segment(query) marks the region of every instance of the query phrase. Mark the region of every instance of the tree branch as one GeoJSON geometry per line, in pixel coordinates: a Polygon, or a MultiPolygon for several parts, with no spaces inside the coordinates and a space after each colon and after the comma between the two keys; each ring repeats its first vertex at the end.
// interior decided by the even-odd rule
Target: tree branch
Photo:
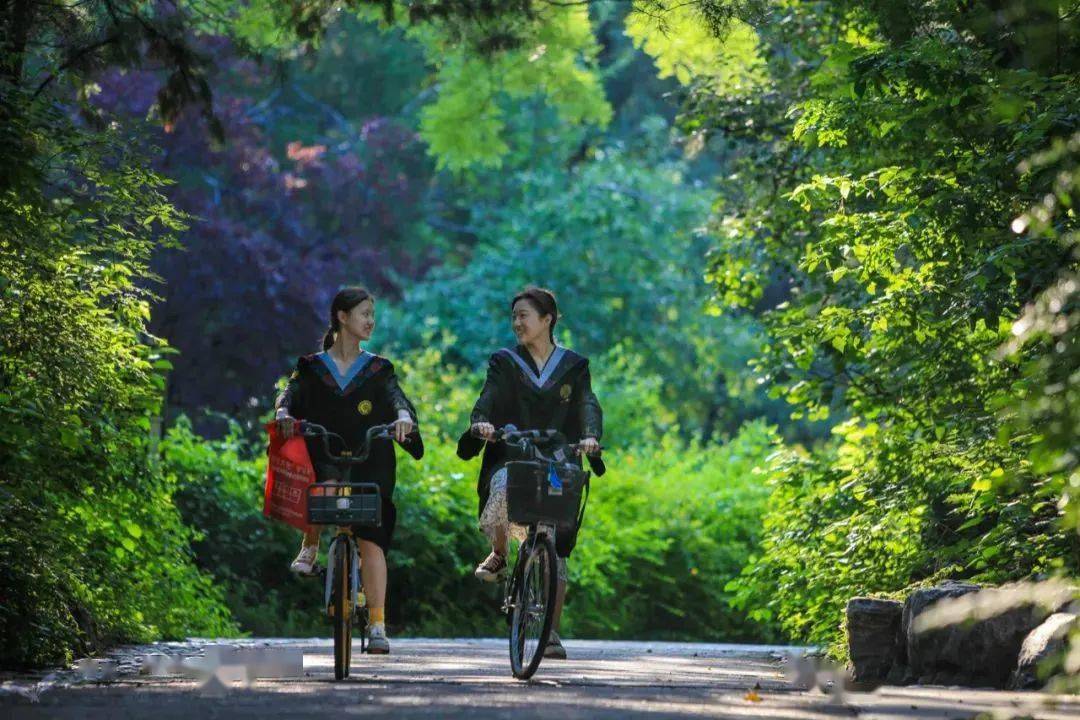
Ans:
{"type": "Polygon", "coordinates": [[[36,99],[52,81],[60,74],[90,54],[105,46],[115,43],[119,39],[117,35],[112,35],[80,49],[72,55],[61,65],[53,72],[48,75],[39,85],[32,96],[36,99]]]}

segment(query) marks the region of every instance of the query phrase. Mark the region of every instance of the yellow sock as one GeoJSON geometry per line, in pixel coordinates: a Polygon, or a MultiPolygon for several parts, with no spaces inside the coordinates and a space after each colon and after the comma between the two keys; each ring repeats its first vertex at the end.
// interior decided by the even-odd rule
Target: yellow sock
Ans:
{"type": "Polygon", "coordinates": [[[385,612],[383,607],[374,608],[369,608],[369,620],[370,624],[381,624],[385,622],[385,612]]]}

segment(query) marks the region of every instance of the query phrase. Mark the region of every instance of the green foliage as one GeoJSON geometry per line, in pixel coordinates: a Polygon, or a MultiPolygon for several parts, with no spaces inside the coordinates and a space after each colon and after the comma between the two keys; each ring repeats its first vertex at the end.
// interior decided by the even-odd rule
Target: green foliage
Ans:
{"type": "Polygon", "coordinates": [[[627,16],[625,33],[633,39],[635,44],[655,59],[660,77],[675,76],[682,85],[705,81],[709,82],[714,92],[727,93],[746,93],[764,81],[764,63],[758,50],[757,34],[751,26],[741,21],[731,21],[724,28],[722,36],[715,35],[705,22],[700,9],[689,3],[679,3],[659,12],[637,11],[627,16]]]}
{"type": "Polygon", "coordinates": [[[756,551],[769,489],[766,476],[760,472],[778,441],[774,430],[759,422],[747,424],[725,445],[684,446],[670,434],[654,442],[635,440],[634,445],[609,454],[609,474],[594,480],[584,526],[569,566],[570,581],[564,625],[568,631],[584,637],[643,638],[708,641],[768,641],[780,638],[769,612],[733,610],[728,605],[733,596],[724,587],[756,551]]]}
{"type": "Polygon", "coordinates": [[[1013,230],[1050,242],[1058,242],[1065,252],[1071,253],[1071,260],[1063,264],[1054,283],[1029,305],[1012,328],[1013,339],[1003,350],[1014,358],[1026,357],[1023,380],[1019,384],[1020,410],[1013,423],[1013,432],[1019,434],[1032,432],[1032,462],[1034,471],[1049,476],[1053,490],[1059,493],[1065,524],[1080,533],[1080,456],[1077,452],[1076,439],[1080,434],[1080,346],[1077,339],[1080,322],[1080,276],[1078,272],[1080,236],[1075,220],[1075,209],[1080,198],[1080,134],[1067,139],[1057,139],[1051,147],[1022,164],[1021,171],[1052,174],[1054,191],[1013,222],[1013,230]]]}
{"type": "Polygon", "coordinates": [[[842,604],[854,594],[892,594],[951,575],[993,582],[1046,573],[1080,573],[1077,384],[1077,119],[1080,115],[1080,42],[1073,12],[1047,0],[1022,3],[865,1],[643,0],[624,14],[579,3],[317,0],[301,3],[183,4],[169,13],[131,3],[50,6],[37,15],[2,19],[0,237],[0,637],[3,665],[47,664],[119,640],[201,633],[322,634],[318,589],[286,573],[298,534],[261,517],[262,447],[239,427],[208,441],[182,419],[170,429],[159,454],[153,443],[170,349],[147,333],[151,254],[181,231],[186,221],[163,197],[164,185],[117,126],[85,127],[20,87],[56,88],[68,76],[83,95],[94,62],[137,66],[147,46],[169,61],[155,113],[171,123],[192,103],[210,112],[206,65],[191,48],[192,32],[212,32],[300,67],[304,50],[322,44],[324,55],[306,65],[285,101],[261,100],[252,112],[293,114],[266,131],[273,144],[310,140],[315,127],[295,109],[314,105],[321,115],[318,143],[357,142],[350,124],[395,112],[424,137],[441,173],[407,166],[432,182],[409,247],[429,248],[439,265],[395,300],[382,321],[406,386],[424,414],[428,456],[400,463],[398,544],[392,552],[391,623],[417,634],[499,633],[497,590],[476,586],[469,571],[487,549],[475,526],[475,465],[460,464],[452,450],[477,388],[484,355],[508,341],[505,302],[522,285],[535,281],[557,289],[564,313],[559,337],[594,358],[594,382],[607,414],[610,476],[597,480],[572,572],[565,628],[581,636],[733,639],[787,637],[836,645],[842,604]],[[782,434],[809,423],[835,423],[831,441],[815,446],[781,448],[771,427],[747,419],[775,413],[757,383],[796,408],[782,434]],[[679,121],[688,161],[670,157],[668,122],[654,118],[661,87],[688,98],[679,121]],[[630,44],[650,55],[667,84],[639,93],[630,44]],[[396,69],[345,102],[354,79],[389,63],[396,69]],[[696,180],[707,166],[720,175],[714,188],[696,180]],[[626,38],[612,41],[613,26],[625,20],[626,38]],[[340,8],[359,17],[332,26],[340,8]]]}
{"type": "Polygon", "coordinates": [[[420,113],[420,132],[439,168],[458,171],[473,167],[498,167],[511,149],[507,142],[506,101],[541,95],[564,124],[604,126],[610,121],[612,112],[594,68],[598,48],[592,29],[588,7],[581,4],[552,4],[525,10],[515,4],[504,9],[492,4],[485,8],[432,7],[429,12],[422,4],[396,4],[388,20],[384,7],[370,4],[357,10],[362,17],[382,20],[385,27],[407,26],[407,35],[419,42],[435,72],[431,81],[437,92],[434,100],[426,103],[420,113]]]}
{"type": "Polygon", "coordinates": [[[718,203],[717,244],[709,264],[719,307],[771,307],[763,319],[771,340],[756,366],[761,377],[796,407],[796,414],[820,419],[840,410],[848,419],[836,427],[837,441],[805,458],[791,453],[782,464],[768,515],[763,553],[734,587],[744,607],[766,605],[776,611],[792,637],[819,642],[839,640],[841,605],[853,594],[898,593],[912,585],[951,575],[992,582],[1052,571],[1078,572],[1078,537],[1062,529],[1061,493],[1076,429],[1064,392],[1076,366],[1069,353],[1069,280],[1076,267],[1069,243],[1048,242],[1014,219],[1043,199],[1054,218],[1045,237],[1070,236],[1076,226],[1070,190],[1058,171],[1073,163],[1062,154],[1046,165],[1020,162],[1062,145],[1080,112],[1076,31],[1051,4],[1026,4],[1005,22],[985,4],[851,2],[839,4],[781,3],[772,21],[758,28],[770,59],[768,92],[736,103],[701,87],[682,120],[688,133],[722,131],[737,153],[737,187],[724,192],[718,203]],[[1052,287],[1037,305],[1062,316],[1049,334],[1049,315],[1013,326],[1024,306],[1052,287]],[[1010,356],[998,351],[1007,338],[1037,324],[1028,344],[1010,356]],[[1055,422],[1033,433],[1028,421],[1052,418],[1055,422]],[[1027,403],[1026,420],[1017,418],[1017,398],[1027,403]]]}
{"type": "MultiPolygon", "coordinates": [[[[1080,461],[1076,440],[1080,432],[1080,317],[1080,232],[1075,221],[1075,209],[1080,198],[1080,133],[1066,139],[1056,139],[1049,148],[1021,164],[1021,172],[1053,174],[1053,191],[1013,222],[1012,229],[1049,242],[1057,241],[1072,257],[1060,268],[1054,283],[1029,304],[1012,329],[1013,339],[1002,349],[1013,358],[1024,357],[1023,378],[1018,384],[1019,410],[1009,428],[1014,435],[1031,434],[1031,459],[1033,470],[1046,477],[1049,500],[1059,495],[1057,506],[1062,515],[1064,527],[1080,534],[1080,461]]],[[[1080,630],[1074,628],[1069,637],[1069,649],[1063,664],[1064,676],[1056,680],[1055,690],[1076,692],[1080,687],[1080,630]]]]}
{"type": "MultiPolygon", "coordinates": [[[[360,127],[371,118],[385,116],[406,118],[412,122],[428,93],[429,70],[422,47],[399,28],[381,28],[375,23],[346,13],[331,25],[317,52],[297,59],[289,65],[288,78],[293,86],[302,89],[325,104],[323,108],[338,124],[337,130],[342,131],[341,119],[360,127]]],[[[270,128],[281,136],[282,144],[298,139],[311,142],[305,135],[312,131],[312,118],[300,108],[290,111],[290,117],[277,120],[270,128]]]]}
{"type": "Polygon", "coordinates": [[[427,454],[419,463],[405,457],[398,463],[398,479],[395,500],[399,511],[395,542],[388,559],[390,567],[390,622],[401,624],[407,633],[424,636],[500,635],[505,627],[498,612],[502,600],[490,586],[479,586],[471,572],[490,550],[477,525],[476,476],[479,460],[466,464],[456,457],[456,441],[466,427],[471,406],[480,385],[480,378],[449,365],[435,346],[409,355],[396,364],[401,372],[403,385],[420,410],[427,454]]]}
{"type": "Polygon", "coordinates": [[[163,179],[146,170],[146,161],[129,150],[135,144],[114,129],[98,132],[78,127],[53,107],[0,83],[6,113],[0,164],[10,171],[0,188],[0,327],[0,584],[5,590],[0,609],[0,666],[51,664],[120,640],[144,640],[195,633],[227,634],[234,631],[217,589],[191,565],[187,545],[190,535],[172,505],[173,486],[162,478],[153,463],[152,422],[160,411],[167,347],[145,334],[149,303],[147,263],[154,246],[170,241],[184,221],[160,194],[163,179]]]}
{"type": "MultiPolygon", "coordinates": [[[[708,241],[698,230],[708,213],[704,189],[685,187],[683,163],[641,158],[612,149],[597,151],[593,160],[569,171],[545,167],[523,171],[504,181],[513,183],[510,203],[475,208],[471,223],[479,240],[466,264],[446,263],[407,290],[384,324],[393,344],[405,353],[440,341],[452,361],[470,367],[482,366],[490,352],[511,342],[507,302],[520,288],[533,282],[555,289],[563,318],[556,329],[560,340],[592,356],[621,345],[626,352],[612,357],[622,366],[622,382],[634,382],[634,374],[663,379],[660,391],[664,400],[655,421],[677,421],[684,430],[708,436],[736,430],[745,418],[759,414],[768,407],[744,373],[746,364],[756,351],[759,337],[756,325],[747,318],[716,318],[703,314],[709,287],[695,278],[708,241]],[[453,335],[431,337],[434,328],[448,328],[453,335]]],[[[663,135],[667,128],[654,117],[652,132],[663,135]]]]}
{"type": "MultiPolygon", "coordinates": [[[[474,280],[499,271],[509,238],[540,239],[557,260],[562,298],[584,298],[567,323],[596,359],[596,383],[609,413],[614,466],[624,457],[653,475],[663,513],[688,517],[695,530],[658,526],[594,494],[598,525],[627,527],[628,543],[594,542],[598,557],[612,558],[618,577],[583,560],[567,622],[587,634],[675,637],[754,635],[754,624],[715,600],[754,542],[761,487],[748,472],[772,437],[756,425],[739,435],[731,452],[675,442],[673,432],[733,433],[757,403],[740,371],[758,338],[754,323],[700,317],[706,289],[696,278],[705,240],[694,231],[708,213],[707,198],[685,164],[669,160],[667,124],[644,116],[662,107],[659,82],[639,83],[627,65],[649,66],[625,38],[598,44],[588,8],[551,4],[525,14],[520,4],[490,4],[464,19],[421,2],[387,21],[390,34],[374,36],[368,2],[348,3],[361,17],[329,28],[335,8],[327,3],[252,3],[232,8],[184,4],[172,15],[120,2],[123,18],[110,17],[97,2],[74,16],[57,7],[73,34],[3,77],[29,87],[66,88],[70,78],[85,96],[96,91],[90,72],[104,61],[124,70],[140,64],[142,40],[171,52],[170,77],[152,112],[190,142],[196,124],[174,127],[187,103],[210,110],[206,66],[188,43],[206,41],[209,53],[224,36],[263,55],[291,61],[298,78],[240,113],[264,123],[272,144],[356,142],[349,123],[367,123],[371,113],[399,113],[421,130],[445,169],[512,166],[512,181],[484,169],[439,176],[425,210],[449,218],[468,201],[483,234],[457,246],[440,238],[439,250],[476,250],[474,280]],[[622,84],[621,99],[650,110],[622,116],[624,137],[644,151],[626,153],[617,141],[593,150],[586,140],[612,118],[601,83],[622,84]],[[346,103],[338,102],[359,75],[391,63],[397,72],[391,92],[372,83],[346,103]],[[651,619],[609,616],[605,607],[613,591],[644,599],[651,619]],[[689,485],[713,503],[682,507],[665,496],[689,485]],[[609,74],[598,74],[599,55],[620,46],[609,74]],[[605,311],[586,323],[586,295],[605,311]],[[322,58],[307,64],[302,51],[321,44],[322,58]],[[711,483],[683,478],[698,467],[707,470],[711,483]],[[302,116],[311,107],[320,112],[317,124],[302,116]],[[675,367],[676,387],[659,374],[675,367]],[[691,608],[676,590],[690,587],[691,608]]],[[[153,278],[147,268],[155,248],[172,244],[187,220],[165,200],[163,180],[134,149],[143,146],[88,107],[89,127],[20,94],[4,124],[4,246],[0,408],[4,416],[1,557],[4,664],[46,664],[116,642],[198,634],[323,634],[317,589],[286,573],[297,533],[261,517],[262,447],[236,425],[221,439],[200,438],[183,419],[154,447],[169,347],[146,333],[153,278]]],[[[492,313],[470,328],[428,311],[444,331],[462,332],[456,343],[413,321],[412,304],[399,325],[413,343],[399,369],[425,415],[429,451],[424,463],[401,462],[399,543],[392,553],[391,622],[413,634],[501,633],[497,591],[475,584],[470,570],[487,549],[475,526],[475,466],[464,466],[452,453],[480,378],[447,366],[444,356],[475,369],[505,333],[500,309],[507,295],[491,296],[492,313]]],[[[207,174],[169,153],[184,193],[198,192],[207,174]]],[[[35,53],[48,20],[27,29],[20,62],[35,53]]],[[[631,493],[635,478],[612,472],[619,497],[631,493]]],[[[432,301],[445,274],[417,296],[432,301]]],[[[602,11],[608,32],[622,20],[602,11]]],[[[421,248],[435,231],[421,227],[421,248]]]]}
{"type": "Polygon", "coordinates": [[[764,519],[764,534],[760,554],[728,588],[736,594],[736,608],[766,607],[778,617],[787,635],[816,643],[836,642],[844,605],[853,595],[899,595],[910,586],[958,576],[992,583],[1067,566],[1072,544],[1046,521],[1046,508],[1053,508],[1054,495],[1045,483],[1030,490],[993,491],[991,482],[1004,474],[1000,468],[982,471],[988,481],[971,486],[969,464],[980,461],[981,446],[967,453],[955,445],[952,454],[940,454],[940,446],[881,428],[875,423],[862,424],[853,420],[835,427],[838,442],[809,456],[792,450],[777,454],[771,467],[776,480],[764,519]]]}
{"type": "Polygon", "coordinates": [[[297,533],[288,526],[270,521],[262,515],[263,485],[266,470],[265,453],[250,444],[239,426],[232,424],[226,436],[210,441],[195,434],[188,419],[182,417],[170,428],[161,445],[163,470],[178,489],[175,502],[185,523],[195,532],[192,547],[198,565],[224,590],[223,595],[231,615],[242,629],[257,636],[316,635],[323,629],[319,614],[313,611],[313,583],[300,581],[286,570],[295,553],[297,533]]]}

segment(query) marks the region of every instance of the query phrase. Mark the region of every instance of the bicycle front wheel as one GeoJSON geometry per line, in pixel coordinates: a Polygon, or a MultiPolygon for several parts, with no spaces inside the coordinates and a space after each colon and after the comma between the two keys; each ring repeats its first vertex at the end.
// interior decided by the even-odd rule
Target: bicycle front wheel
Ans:
{"type": "Polygon", "coordinates": [[[546,533],[534,537],[522,544],[519,553],[527,553],[520,564],[521,572],[514,592],[510,634],[510,655],[512,672],[515,678],[524,680],[532,676],[540,664],[552,627],[557,588],[557,559],[554,541],[546,533]]]}
{"type": "Polygon", "coordinates": [[[351,594],[351,555],[348,543],[343,542],[336,553],[333,595],[332,599],[334,619],[334,647],[335,679],[340,680],[348,676],[351,662],[352,622],[353,604],[351,594]]]}

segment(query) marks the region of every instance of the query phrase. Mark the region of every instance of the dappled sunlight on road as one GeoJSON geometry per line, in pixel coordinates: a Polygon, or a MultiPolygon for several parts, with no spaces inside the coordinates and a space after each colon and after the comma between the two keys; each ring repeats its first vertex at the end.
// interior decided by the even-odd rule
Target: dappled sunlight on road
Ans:
{"type": "Polygon", "coordinates": [[[0,714],[13,720],[28,718],[185,718],[209,716],[236,719],[353,716],[385,716],[400,720],[415,718],[537,718],[563,720],[619,719],[633,717],[821,720],[853,717],[877,720],[962,720],[986,711],[1003,718],[1022,716],[1059,720],[1080,718],[1080,701],[1074,698],[1051,698],[1045,695],[928,687],[888,688],[872,693],[827,694],[795,688],[786,678],[784,660],[801,649],[791,648],[665,643],[635,643],[564,640],[570,661],[544,661],[533,681],[520,682],[511,678],[506,640],[393,639],[391,656],[362,656],[356,642],[349,679],[333,681],[332,644],[326,640],[245,640],[238,645],[302,650],[304,677],[257,679],[246,686],[238,682],[209,695],[196,678],[124,676],[116,683],[75,685],[44,692],[36,703],[0,697],[0,714]]]}

